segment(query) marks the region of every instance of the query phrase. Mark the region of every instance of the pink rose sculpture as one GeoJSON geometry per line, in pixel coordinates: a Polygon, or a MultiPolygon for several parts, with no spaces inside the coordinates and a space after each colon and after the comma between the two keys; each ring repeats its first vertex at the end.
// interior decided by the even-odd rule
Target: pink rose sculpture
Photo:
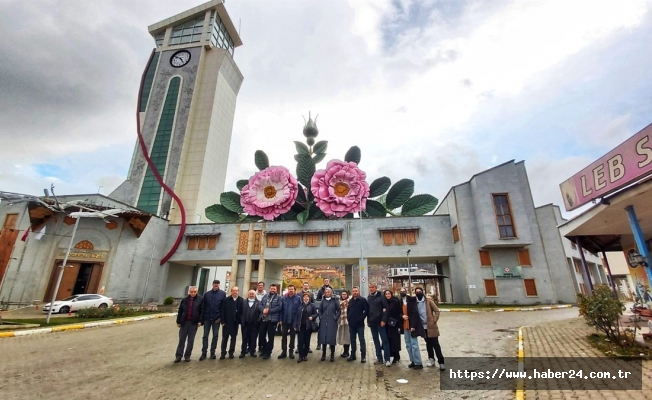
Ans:
{"type": "Polygon", "coordinates": [[[297,180],[291,174],[287,168],[280,166],[271,166],[258,172],[249,179],[249,183],[242,188],[241,193],[241,204],[244,208],[244,212],[250,215],[256,215],[270,221],[290,210],[295,201],[297,196],[298,186],[297,180]]]}
{"type": "Polygon", "coordinates": [[[366,174],[358,168],[357,164],[353,162],[347,162],[336,160],[331,160],[327,165],[326,169],[316,171],[311,180],[311,191],[314,196],[316,204],[327,217],[335,216],[342,217],[350,213],[362,211],[366,210],[366,202],[370,191],[368,183],[366,181],[366,174]]]}

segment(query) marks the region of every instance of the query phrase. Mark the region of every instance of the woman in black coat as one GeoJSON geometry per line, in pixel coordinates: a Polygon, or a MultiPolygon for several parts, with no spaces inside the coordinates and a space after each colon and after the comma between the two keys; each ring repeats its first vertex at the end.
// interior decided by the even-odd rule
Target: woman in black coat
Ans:
{"type": "Polygon", "coordinates": [[[307,361],[307,356],[309,348],[312,331],[317,329],[316,323],[315,321],[318,315],[317,310],[314,304],[310,302],[310,297],[309,293],[304,293],[303,296],[301,305],[298,309],[294,319],[293,327],[298,334],[298,352],[299,356],[297,362],[307,361]]]}
{"type": "Polygon", "coordinates": [[[400,359],[401,341],[401,335],[400,331],[403,319],[402,318],[402,305],[400,300],[394,296],[390,290],[385,290],[384,294],[388,304],[388,322],[386,326],[386,329],[388,340],[390,347],[390,353],[393,364],[397,364],[400,359]]]}

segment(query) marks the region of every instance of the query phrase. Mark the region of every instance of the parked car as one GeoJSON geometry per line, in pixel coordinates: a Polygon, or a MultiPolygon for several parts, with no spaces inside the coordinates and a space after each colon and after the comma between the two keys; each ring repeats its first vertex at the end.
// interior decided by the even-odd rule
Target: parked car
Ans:
{"type": "MultiPolygon", "coordinates": [[[[74,312],[83,309],[92,307],[105,308],[113,306],[113,299],[99,294],[80,294],[78,295],[74,295],[64,299],[55,301],[52,308],[52,313],[67,313],[71,311],[74,312]]],[[[42,309],[43,312],[49,312],[50,306],[51,303],[46,303],[42,309]]]]}

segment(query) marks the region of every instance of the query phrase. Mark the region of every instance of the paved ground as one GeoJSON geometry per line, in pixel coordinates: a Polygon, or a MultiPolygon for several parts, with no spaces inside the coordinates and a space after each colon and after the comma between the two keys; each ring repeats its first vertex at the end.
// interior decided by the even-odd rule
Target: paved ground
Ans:
{"type": "MultiPolygon", "coordinates": [[[[584,338],[596,331],[586,325],[583,319],[574,318],[567,320],[562,320],[536,324],[536,326],[526,327],[523,331],[525,363],[529,357],[602,357],[601,353],[590,346],[584,338]]],[[[608,390],[593,391],[549,390],[532,388],[527,385],[529,381],[525,380],[525,399],[564,399],[568,398],[577,399],[652,399],[652,361],[646,360],[643,363],[643,390],[608,390]]],[[[618,384],[624,389],[631,387],[627,381],[623,381],[618,384]]]]}
{"type": "MultiPolygon", "coordinates": [[[[439,391],[439,371],[431,368],[415,371],[407,368],[407,353],[402,351],[402,365],[387,367],[373,365],[371,356],[367,364],[349,363],[338,357],[335,363],[320,362],[315,353],[311,354],[307,363],[297,364],[294,359],[277,360],[281,337],[277,337],[274,357],[267,361],[256,358],[197,361],[201,347],[201,337],[197,337],[192,362],[172,364],[178,331],[172,317],[118,326],[14,338],[0,339],[0,399],[85,399],[109,397],[131,399],[201,399],[218,394],[225,399],[269,398],[300,399],[380,399],[482,398],[514,398],[514,392],[465,392],[439,391]],[[406,384],[397,383],[396,379],[408,379],[406,384]]],[[[577,316],[576,309],[550,311],[498,313],[450,313],[442,315],[440,322],[442,348],[445,356],[514,356],[517,344],[517,328],[522,325],[577,316]]],[[[373,354],[371,336],[367,333],[368,355],[373,354]]],[[[425,345],[421,355],[426,358],[425,345]]]]}

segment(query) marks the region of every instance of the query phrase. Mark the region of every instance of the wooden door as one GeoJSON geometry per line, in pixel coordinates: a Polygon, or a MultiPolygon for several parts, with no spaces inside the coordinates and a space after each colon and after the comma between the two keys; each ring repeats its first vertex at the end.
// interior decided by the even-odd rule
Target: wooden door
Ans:
{"type": "Polygon", "coordinates": [[[1,282],[8,266],[13,249],[19,232],[16,228],[18,214],[7,214],[1,231],[0,232],[0,282],[1,282]]]}
{"type": "MultiPolygon", "coordinates": [[[[79,271],[80,267],[80,263],[74,263],[68,262],[69,267],[64,268],[64,273],[55,300],[60,300],[72,295],[79,271]]],[[[54,290],[59,276],[60,270],[59,266],[62,261],[58,260],[53,269],[50,281],[44,302],[50,302],[52,298],[52,293],[54,290]]]]}
{"type": "Polygon", "coordinates": [[[94,293],[92,294],[98,293],[99,287],[100,282],[102,274],[104,263],[100,263],[94,265],[92,270],[87,289],[87,293],[94,293]]]}

